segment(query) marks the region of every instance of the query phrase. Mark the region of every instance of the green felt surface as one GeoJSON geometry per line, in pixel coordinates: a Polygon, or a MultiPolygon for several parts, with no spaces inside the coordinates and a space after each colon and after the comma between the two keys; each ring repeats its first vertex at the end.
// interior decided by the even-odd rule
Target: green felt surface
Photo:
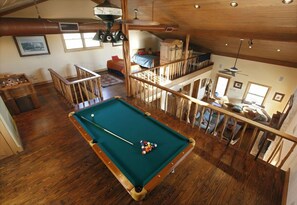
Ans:
{"type": "Polygon", "coordinates": [[[115,98],[103,102],[99,104],[81,111],[77,112],[74,116],[89,134],[90,136],[98,142],[98,146],[102,149],[121,171],[131,182],[135,186],[144,186],[175,157],[189,144],[188,139],[159,122],[150,117],[146,116],[139,110],[120,99],[115,99],[115,98]],[[79,116],[83,116],[92,121],[91,114],[94,114],[94,122],[120,136],[134,143],[134,146],[124,142],[105,132],[88,122],[78,117],[79,116]],[[157,143],[158,147],[144,156],[141,152],[140,140],[145,140],[153,143],[157,143]]]}

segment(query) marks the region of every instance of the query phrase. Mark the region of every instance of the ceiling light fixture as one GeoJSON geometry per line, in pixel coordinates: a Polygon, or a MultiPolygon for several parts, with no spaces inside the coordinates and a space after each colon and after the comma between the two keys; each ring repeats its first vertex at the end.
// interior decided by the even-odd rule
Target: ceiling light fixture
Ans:
{"type": "Polygon", "coordinates": [[[253,40],[251,38],[248,42],[249,48],[252,48],[253,46],[253,40]]]}
{"type": "Polygon", "coordinates": [[[194,8],[198,9],[199,7],[200,9],[200,5],[196,4],[195,3],[194,8]]]}
{"type": "Polygon", "coordinates": [[[225,46],[228,46],[228,43],[226,43],[225,46]]]}
{"type": "Polygon", "coordinates": [[[237,5],[239,4],[235,1],[231,1],[230,4],[230,6],[235,7],[239,6],[237,5]]]}
{"type": "Polygon", "coordinates": [[[278,49],[277,48],[277,52],[280,52],[282,50],[278,49]]]}
{"type": "Polygon", "coordinates": [[[293,2],[293,0],[282,0],[282,3],[287,4],[289,4],[293,2]]]}

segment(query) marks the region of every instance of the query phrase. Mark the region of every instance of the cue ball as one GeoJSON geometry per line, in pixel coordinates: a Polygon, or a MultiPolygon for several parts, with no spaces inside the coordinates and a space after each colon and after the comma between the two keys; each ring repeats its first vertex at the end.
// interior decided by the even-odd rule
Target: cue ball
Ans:
{"type": "Polygon", "coordinates": [[[92,119],[94,116],[94,114],[91,114],[92,119]]]}
{"type": "Polygon", "coordinates": [[[142,151],[142,154],[146,154],[146,151],[142,151]]]}

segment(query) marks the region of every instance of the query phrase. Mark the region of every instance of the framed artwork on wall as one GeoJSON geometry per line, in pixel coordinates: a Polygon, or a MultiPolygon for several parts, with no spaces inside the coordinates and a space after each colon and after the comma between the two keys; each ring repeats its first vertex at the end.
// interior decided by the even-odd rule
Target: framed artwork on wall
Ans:
{"type": "Polygon", "coordinates": [[[50,54],[50,53],[45,35],[40,35],[42,36],[15,36],[14,39],[15,42],[19,53],[21,57],[32,56],[39,55],[43,55],[50,54]]]}
{"type": "Polygon", "coordinates": [[[243,84],[242,82],[234,81],[234,83],[233,87],[238,88],[236,89],[241,89],[243,84]]]}
{"type": "Polygon", "coordinates": [[[284,94],[276,92],[273,98],[273,100],[280,102],[283,100],[284,96],[284,94]]]}

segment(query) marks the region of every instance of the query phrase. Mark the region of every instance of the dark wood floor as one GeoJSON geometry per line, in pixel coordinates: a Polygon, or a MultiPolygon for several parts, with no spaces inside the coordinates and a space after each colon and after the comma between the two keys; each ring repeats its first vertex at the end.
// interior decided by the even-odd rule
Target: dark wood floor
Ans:
{"type": "MultiPolygon", "coordinates": [[[[42,104],[41,108],[17,115],[15,119],[24,145],[25,151],[19,154],[0,161],[0,205],[24,204],[139,204],[207,204],[232,204],[237,205],[246,204],[250,205],[255,204],[264,205],[281,204],[281,199],[284,174],[255,161],[250,158],[246,158],[243,164],[241,154],[202,134],[198,130],[194,130],[184,123],[169,117],[160,112],[152,112],[154,117],[172,127],[184,135],[195,138],[197,144],[194,150],[177,168],[175,173],[170,175],[141,202],[135,202],[95,154],[68,119],[67,115],[72,109],[67,106],[51,85],[37,86],[38,96],[42,104]]],[[[125,96],[123,84],[112,86],[103,89],[104,97],[108,98],[117,95],[125,96]]],[[[151,108],[142,106],[143,109],[151,110],[151,108]]]]}

